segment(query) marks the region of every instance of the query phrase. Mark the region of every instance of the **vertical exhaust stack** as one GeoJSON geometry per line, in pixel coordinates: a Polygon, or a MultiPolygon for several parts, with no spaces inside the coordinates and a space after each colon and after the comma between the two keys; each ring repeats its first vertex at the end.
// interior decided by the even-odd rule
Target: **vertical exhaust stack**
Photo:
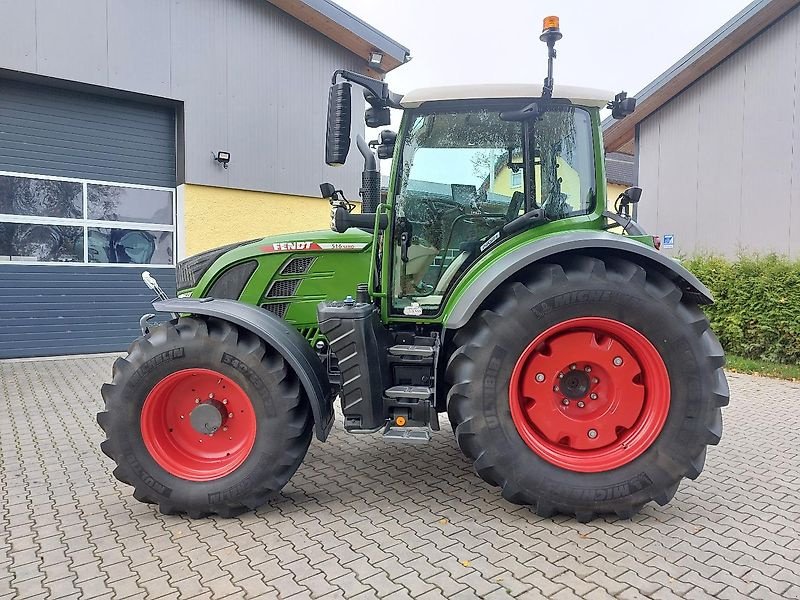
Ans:
{"type": "Polygon", "coordinates": [[[364,159],[364,168],[362,172],[362,186],[360,192],[362,200],[362,214],[375,213],[380,202],[380,175],[379,164],[375,154],[361,135],[357,135],[357,146],[364,159]]]}
{"type": "Polygon", "coordinates": [[[553,68],[553,63],[556,56],[555,43],[561,39],[563,35],[560,31],[559,17],[555,16],[549,16],[544,18],[543,23],[543,30],[540,36],[540,40],[546,43],[548,48],[548,68],[547,77],[545,78],[542,93],[542,97],[548,99],[552,97],[554,87],[553,68]]]}

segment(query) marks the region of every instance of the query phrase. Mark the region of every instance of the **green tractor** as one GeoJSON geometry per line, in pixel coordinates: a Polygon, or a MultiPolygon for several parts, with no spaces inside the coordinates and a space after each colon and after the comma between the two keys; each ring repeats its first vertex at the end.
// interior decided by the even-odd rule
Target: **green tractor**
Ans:
{"type": "Polygon", "coordinates": [[[101,449],[116,462],[115,477],[132,486],[137,500],[158,504],[161,512],[230,516],[258,507],[286,484],[303,460],[313,435],[323,443],[334,425],[334,401],[339,399],[346,433],[382,435],[386,442],[424,444],[439,427],[439,413],[447,413],[457,444],[479,475],[514,503],[531,505],[538,515],[569,514],[583,522],[606,512],[629,518],[648,502],[668,503],[684,477],[695,479],[703,469],[707,446],[720,442],[721,408],[729,402],[723,351],[699,306],[713,302],[708,289],[677,262],[659,253],[657,238],[646,234],[630,216],[642,190],[631,188],[607,212],[600,110],[609,107],[616,119],[633,112],[636,100],[595,90],[553,87],[554,44],[561,36],[556,18],[547,18],[541,38],[548,46],[548,74],[543,85],[485,85],[423,89],[400,96],[383,82],[350,71],[335,72],[329,97],[326,160],[329,165],[344,164],[350,146],[352,86],[362,89],[368,105],[365,118],[370,127],[388,126],[390,108],[404,111],[398,134],[386,130],[370,145],[359,135],[356,144],[364,159],[361,213],[330,184],[321,185],[323,196],[331,200],[331,230],[280,236],[237,244],[196,255],[177,265],[179,298],[170,300],[145,273],[143,277],[160,296],[153,306],[165,319],[142,318],[143,334],[113,366],[113,382],[102,387],[105,409],[97,418],[107,437],[101,449]],[[379,159],[392,157],[393,165],[386,197],[381,196],[379,159]]]}

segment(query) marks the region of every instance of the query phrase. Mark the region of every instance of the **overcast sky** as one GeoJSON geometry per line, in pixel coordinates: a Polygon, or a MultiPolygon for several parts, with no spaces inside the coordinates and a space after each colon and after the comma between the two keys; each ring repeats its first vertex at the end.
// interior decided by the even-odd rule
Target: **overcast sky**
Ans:
{"type": "Polygon", "coordinates": [[[593,87],[634,94],[751,2],[747,0],[673,0],[667,1],[617,0],[604,1],[594,0],[333,0],[410,49],[413,59],[389,74],[387,78],[393,90],[403,93],[417,87],[461,83],[498,82],[541,82],[545,75],[546,53],[544,45],[538,38],[543,17],[552,14],[559,15],[564,38],[559,42],[555,73],[556,83],[593,87]]]}

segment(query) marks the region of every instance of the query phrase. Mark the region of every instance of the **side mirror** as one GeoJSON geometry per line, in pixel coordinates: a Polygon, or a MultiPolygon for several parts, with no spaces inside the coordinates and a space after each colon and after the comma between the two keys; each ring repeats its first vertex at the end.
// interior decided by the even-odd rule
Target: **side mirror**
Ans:
{"type": "Polygon", "coordinates": [[[616,95],[614,101],[610,102],[608,106],[612,111],[612,117],[617,120],[622,119],[634,112],[636,107],[636,99],[627,97],[627,92],[621,92],[616,95]]]}
{"type": "Polygon", "coordinates": [[[393,157],[397,134],[390,130],[384,130],[379,133],[377,152],[379,159],[389,159],[393,157]]]}
{"type": "Polygon", "coordinates": [[[326,134],[326,163],[331,166],[339,166],[345,163],[350,148],[351,114],[351,84],[347,82],[340,82],[332,85],[329,92],[326,134]]]}
{"type": "Polygon", "coordinates": [[[634,186],[635,187],[630,187],[623,191],[621,195],[630,203],[634,204],[638,203],[641,197],[642,193],[642,188],[634,186]]]}
{"type": "Polygon", "coordinates": [[[365,113],[365,122],[368,128],[375,128],[390,125],[391,119],[390,109],[387,107],[369,107],[365,113]]]}
{"type": "Polygon", "coordinates": [[[336,190],[334,185],[328,182],[320,184],[321,197],[325,199],[330,199],[336,194],[336,190]]]}

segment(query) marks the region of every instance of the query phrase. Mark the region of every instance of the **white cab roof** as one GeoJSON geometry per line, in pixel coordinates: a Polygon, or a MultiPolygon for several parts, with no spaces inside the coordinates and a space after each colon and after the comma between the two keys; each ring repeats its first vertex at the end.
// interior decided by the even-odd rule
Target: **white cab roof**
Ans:
{"type": "MultiPolygon", "coordinates": [[[[539,84],[474,84],[472,85],[455,85],[416,89],[404,95],[400,104],[405,108],[415,108],[426,102],[450,100],[534,98],[541,97],[543,85],[539,84]]],[[[570,100],[573,104],[585,106],[594,106],[604,108],[609,101],[613,100],[614,92],[589,88],[556,85],[553,94],[553,98],[561,98],[570,100]]]]}

